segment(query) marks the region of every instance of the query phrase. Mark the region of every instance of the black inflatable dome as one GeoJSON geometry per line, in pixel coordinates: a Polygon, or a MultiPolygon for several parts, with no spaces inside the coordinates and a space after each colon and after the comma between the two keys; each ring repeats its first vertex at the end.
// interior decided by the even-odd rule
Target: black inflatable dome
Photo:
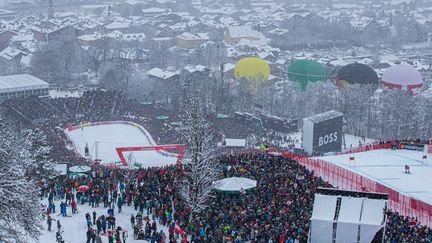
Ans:
{"type": "Polygon", "coordinates": [[[377,73],[370,67],[366,65],[358,63],[355,63],[344,66],[338,72],[336,79],[337,83],[338,86],[342,85],[343,87],[343,83],[356,84],[360,84],[378,86],[379,82],[379,79],[377,73]]]}

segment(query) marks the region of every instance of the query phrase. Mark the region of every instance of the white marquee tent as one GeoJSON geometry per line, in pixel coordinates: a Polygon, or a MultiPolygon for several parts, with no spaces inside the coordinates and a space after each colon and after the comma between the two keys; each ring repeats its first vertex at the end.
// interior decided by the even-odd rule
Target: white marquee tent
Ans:
{"type": "Polygon", "coordinates": [[[351,242],[370,243],[380,229],[384,227],[385,223],[385,217],[384,210],[386,207],[388,200],[359,197],[340,196],[330,195],[315,194],[315,197],[311,222],[309,241],[311,243],[338,243],[351,242]]]}
{"type": "Polygon", "coordinates": [[[257,181],[255,180],[250,179],[241,177],[229,177],[231,178],[226,178],[213,182],[213,184],[216,190],[227,192],[239,192],[244,191],[255,188],[257,185],[257,181]]]}

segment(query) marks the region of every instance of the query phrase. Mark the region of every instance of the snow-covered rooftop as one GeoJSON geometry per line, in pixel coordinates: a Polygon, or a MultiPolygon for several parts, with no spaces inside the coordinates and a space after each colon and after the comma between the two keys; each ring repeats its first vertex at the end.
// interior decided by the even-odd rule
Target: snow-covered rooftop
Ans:
{"type": "Polygon", "coordinates": [[[207,33],[200,33],[194,34],[187,32],[185,32],[178,36],[178,37],[185,40],[210,40],[209,34],[207,33]]]}
{"type": "Polygon", "coordinates": [[[26,53],[16,48],[14,48],[9,46],[0,52],[0,57],[1,57],[9,61],[13,59],[19,55],[22,54],[26,54],[26,53]]]}
{"type": "Polygon", "coordinates": [[[150,70],[146,73],[150,76],[156,77],[162,79],[168,79],[178,74],[176,73],[178,72],[173,72],[164,70],[159,68],[154,68],[150,70]]]}
{"type": "Polygon", "coordinates": [[[224,145],[227,147],[243,147],[243,149],[246,145],[246,139],[227,139],[229,138],[225,139],[226,144],[224,145]]]}
{"type": "Polygon", "coordinates": [[[228,28],[229,33],[232,38],[240,38],[253,37],[258,39],[263,38],[263,35],[259,32],[255,30],[250,26],[232,26],[228,28]]]}
{"type": "Polygon", "coordinates": [[[198,71],[199,72],[205,72],[208,68],[206,66],[200,65],[195,65],[197,66],[192,65],[188,65],[183,68],[190,73],[193,73],[198,71]]]}
{"type": "Polygon", "coordinates": [[[20,90],[18,91],[27,90],[31,90],[37,88],[41,89],[44,88],[49,88],[49,84],[46,82],[38,78],[28,74],[16,74],[18,75],[14,75],[0,76],[0,93],[10,92],[12,90],[20,90]]]}
{"type": "Polygon", "coordinates": [[[329,111],[322,113],[309,117],[305,118],[304,121],[308,121],[312,123],[318,123],[327,120],[342,116],[343,116],[343,114],[334,110],[330,110],[332,111],[329,111]]]}
{"type": "Polygon", "coordinates": [[[115,22],[111,23],[105,26],[105,27],[107,30],[124,29],[129,29],[130,27],[130,23],[124,22],[115,22]]]}

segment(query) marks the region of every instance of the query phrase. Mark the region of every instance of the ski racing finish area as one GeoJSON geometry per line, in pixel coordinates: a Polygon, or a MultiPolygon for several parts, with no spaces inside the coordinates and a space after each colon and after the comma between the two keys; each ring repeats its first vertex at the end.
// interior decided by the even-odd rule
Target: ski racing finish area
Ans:
{"type": "Polygon", "coordinates": [[[317,157],[317,159],[331,163],[346,169],[379,183],[408,196],[418,199],[429,204],[432,204],[432,174],[432,167],[430,163],[423,160],[423,152],[407,150],[401,150],[382,149],[358,153],[329,156],[317,157]],[[405,173],[405,167],[407,164],[410,169],[410,173],[405,173]],[[350,160],[351,156],[355,160],[350,160]]]}
{"type": "MultiPolygon", "coordinates": [[[[141,126],[132,122],[116,121],[111,122],[98,122],[85,124],[77,126],[68,127],[65,131],[66,136],[72,141],[75,151],[84,158],[88,158],[93,161],[100,160],[101,165],[110,165],[114,164],[121,165],[121,160],[116,148],[148,146],[155,146],[156,144],[150,134],[141,126]],[[86,155],[86,146],[89,152],[86,155]]],[[[160,167],[175,164],[177,160],[177,155],[162,151],[153,151],[141,151],[125,152],[123,155],[128,163],[142,168],[155,167],[160,167]]]]}

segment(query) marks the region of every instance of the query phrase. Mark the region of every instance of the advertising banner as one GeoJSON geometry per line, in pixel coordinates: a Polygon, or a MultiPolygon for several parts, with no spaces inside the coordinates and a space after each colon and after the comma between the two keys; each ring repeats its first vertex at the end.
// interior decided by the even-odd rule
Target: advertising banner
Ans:
{"type": "Polygon", "coordinates": [[[424,151],[425,145],[423,144],[416,144],[404,142],[401,142],[399,146],[400,149],[403,149],[417,151],[424,151]]]}

